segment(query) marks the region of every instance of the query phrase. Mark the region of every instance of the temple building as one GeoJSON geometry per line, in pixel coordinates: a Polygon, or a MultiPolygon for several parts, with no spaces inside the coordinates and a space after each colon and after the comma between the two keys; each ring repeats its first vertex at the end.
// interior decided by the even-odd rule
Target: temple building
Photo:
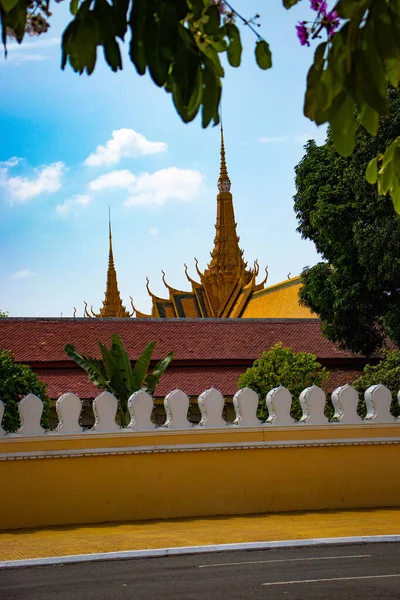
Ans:
{"type": "Polygon", "coordinates": [[[128,318],[134,315],[138,318],[271,318],[283,319],[316,318],[313,313],[299,304],[298,294],[301,284],[301,277],[297,276],[277,284],[266,287],[269,268],[265,268],[265,277],[261,282],[257,282],[259,271],[259,261],[255,260],[252,268],[245,262],[237,233],[230,179],[227,171],[223,130],[221,126],[221,147],[220,172],[218,182],[216,230],[211,260],[206,269],[201,271],[196,259],[197,281],[191,278],[185,264],[185,273],[191,287],[190,291],[178,290],[167,284],[164,271],[162,271],[163,281],[168,293],[166,298],[157,297],[150,289],[149,281],[147,278],[147,289],[152,301],[151,314],[145,314],[132,305],[131,313],[123,306],[118,287],[113,257],[111,223],[109,234],[109,260],[106,290],[102,308],[97,313],[85,303],[85,317],[96,317],[128,318]]]}

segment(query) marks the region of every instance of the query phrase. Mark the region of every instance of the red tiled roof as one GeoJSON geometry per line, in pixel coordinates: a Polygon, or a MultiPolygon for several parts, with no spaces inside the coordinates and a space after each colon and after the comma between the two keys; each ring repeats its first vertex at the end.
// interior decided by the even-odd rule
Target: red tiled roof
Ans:
{"type": "MultiPolygon", "coordinates": [[[[196,397],[205,390],[214,387],[220,390],[224,396],[233,396],[238,389],[237,385],[240,375],[246,370],[246,366],[184,367],[175,367],[171,366],[164,374],[156,390],[155,395],[162,398],[171,391],[177,388],[181,389],[189,396],[196,397]]],[[[81,398],[93,398],[100,392],[89,380],[85,372],[77,368],[71,368],[59,369],[38,369],[37,373],[41,381],[48,384],[48,393],[51,398],[55,399],[70,390],[81,398]]],[[[332,369],[330,373],[330,378],[324,386],[325,391],[331,393],[337,386],[352,382],[361,372],[356,370],[332,369]]]]}
{"type": "Polygon", "coordinates": [[[341,350],[321,336],[319,319],[282,320],[268,319],[224,319],[214,320],[176,319],[170,320],[154,319],[132,319],[6,318],[0,320],[0,348],[13,350],[16,361],[27,362],[56,362],[69,360],[64,351],[66,343],[73,343],[80,353],[99,356],[98,339],[109,345],[112,333],[119,333],[131,358],[136,359],[150,340],[154,340],[156,344],[154,359],[161,359],[168,351],[174,351],[176,360],[190,361],[201,360],[253,360],[279,342],[295,351],[307,351],[316,354],[319,359],[343,359],[355,356],[341,350]]]}

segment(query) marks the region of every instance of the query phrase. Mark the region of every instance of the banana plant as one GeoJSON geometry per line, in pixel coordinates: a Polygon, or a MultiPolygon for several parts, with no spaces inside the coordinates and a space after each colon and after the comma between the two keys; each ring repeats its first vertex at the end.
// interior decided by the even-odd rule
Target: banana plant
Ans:
{"type": "Polygon", "coordinates": [[[149,342],[146,347],[133,366],[119,334],[112,334],[111,339],[111,348],[109,349],[98,339],[102,360],[79,354],[73,344],[67,344],[64,349],[67,355],[86,371],[89,379],[94,385],[100,389],[108,391],[118,399],[118,411],[117,416],[121,427],[126,427],[130,421],[130,416],[128,408],[128,399],[136,390],[145,389],[149,394],[153,393],[161,377],[172,361],[174,356],[173,352],[168,353],[166,357],[156,364],[152,372],[148,372],[150,362],[155,346],[155,342],[149,342]]]}

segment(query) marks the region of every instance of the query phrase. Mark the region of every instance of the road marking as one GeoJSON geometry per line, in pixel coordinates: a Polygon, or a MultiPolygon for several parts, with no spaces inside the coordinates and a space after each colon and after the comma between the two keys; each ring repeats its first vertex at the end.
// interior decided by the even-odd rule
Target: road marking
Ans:
{"type": "Polygon", "coordinates": [[[400,574],[390,574],[388,575],[381,575],[359,576],[351,577],[333,578],[317,579],[305,580],[301,580],[274,582],[263,583],[262,586],[274,586],[281,585],[313,583],[325,582],[342,581],[366,580],[369,579],[379,579],[400,577],[400,574]]]}
{"type": "Polygon", "coordinates": [[[282,563],[289,562],[315,561],[322,560],[334,560],[338,559],[361,558],[369,558],[373,555],[345,555],[343,556],[338,556],[316,557],[303,558],[281,559],[251,561],[235,562],[227,563],[213,564],[199,565],[199,568],[212,568],[217,567],[232,566],[252,564],[282,563]]]}

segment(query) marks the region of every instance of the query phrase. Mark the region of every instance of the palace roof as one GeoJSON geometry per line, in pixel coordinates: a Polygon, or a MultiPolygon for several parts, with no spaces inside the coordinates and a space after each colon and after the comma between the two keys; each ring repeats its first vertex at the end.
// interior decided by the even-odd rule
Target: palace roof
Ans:
{"type": "Polygon", "coordinates": [[[224,395],[233,395],[237,389],[238,377],[263,353],[279,342],[295,351],[312,352],[333,373],[328,386],[330,392],[336,385],[353,381],[366,360],[341,350],[321,336],[320,322],[316,319],[119,319],[49,318],[0,318],[0,348],[12,350],[17,361],[29,364],[48,385],[49,395],[54,398],[67,391],[72,391],[83,398],[92,398],[97,394],[96,388],[88,381],[87,374],[65,355],[64,348],[67,343],[73,343],[79,353],[100,357],[97,339],[109,346],[112,333],[119,333],[132,360],[136,359],[149,341],[156,341],[154,360],[160,360],[170,351],[175,351],[175,359],[164,375],[156,391],[156,396],[161,396],[178,387],[193,397],[211,386],[217,387],[224,395]]]}

